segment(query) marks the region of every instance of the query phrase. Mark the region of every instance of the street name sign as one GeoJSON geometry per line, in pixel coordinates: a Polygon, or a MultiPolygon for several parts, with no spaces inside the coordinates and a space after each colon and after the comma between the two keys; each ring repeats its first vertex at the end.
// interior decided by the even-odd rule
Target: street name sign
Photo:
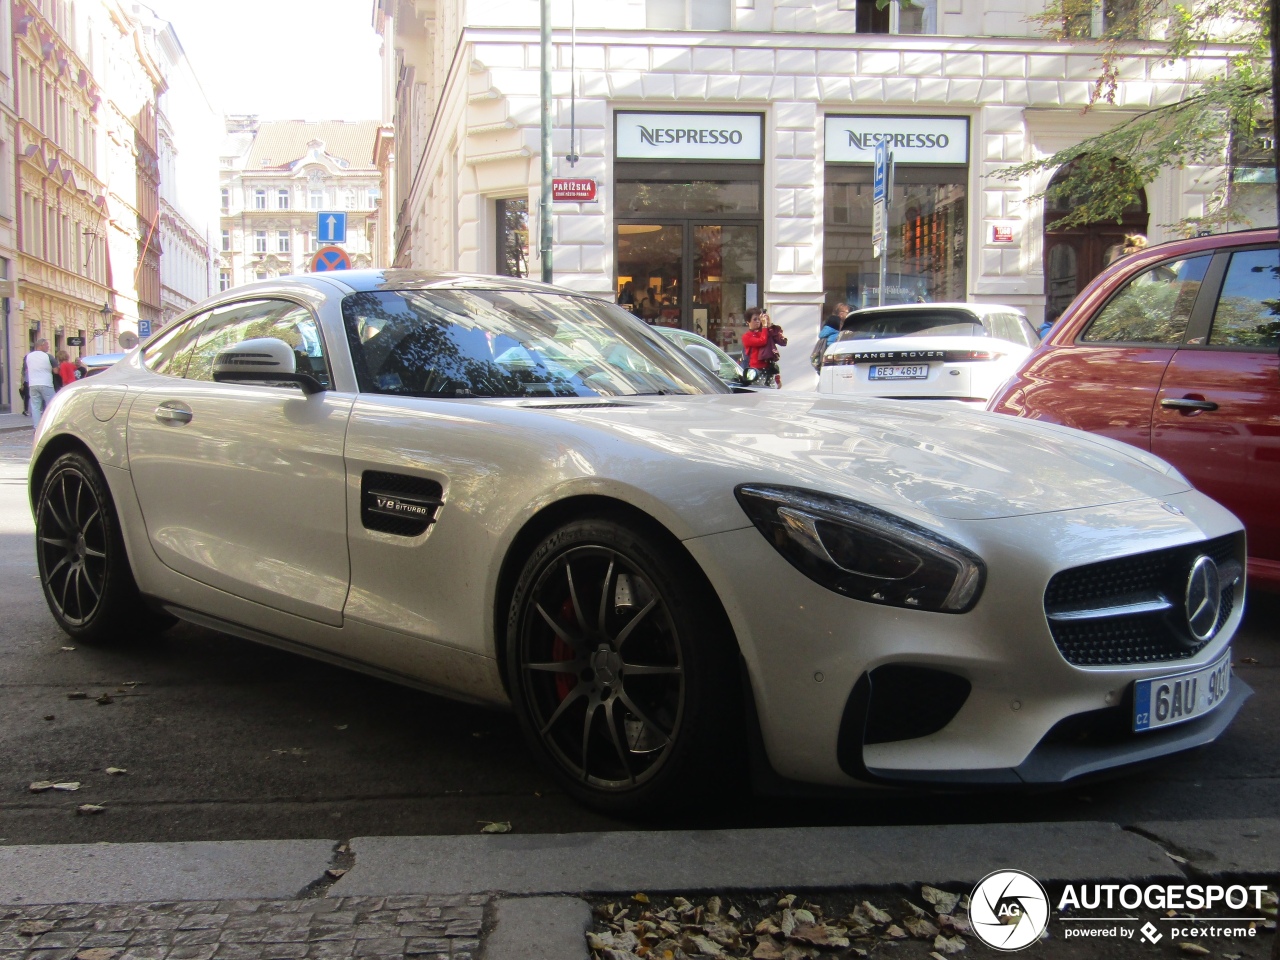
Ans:
{"type": "Polygon", "coordinates": [[[594,179],[586,178],[552,178],[552,197],[554,201],[592,202],[597,200],[597,183],[594,179]]]}

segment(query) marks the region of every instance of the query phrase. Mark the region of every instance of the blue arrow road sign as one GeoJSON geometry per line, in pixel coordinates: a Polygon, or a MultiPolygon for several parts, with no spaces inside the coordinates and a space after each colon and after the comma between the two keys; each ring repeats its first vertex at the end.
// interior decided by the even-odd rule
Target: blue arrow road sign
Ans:
{"type": "Polygon", "coordinates": [[[347,231],[347,214],[343,211],[319,211],[317,215],[317,235],[320,242],[325,243],[345,243],[347,231]]]}
{"type": "Polygon", "coordinates": [[[311,262],[311,272],[322,272],[351,269],[350,259],[345,251],[337,247],[327,246],[319,249],[313,256],[311,262]]]}
{"type": "Polygon", "coordinates": [[[874,154],[873,195],[873,202],[882,201],[886,196],[886,184],[888,159],[887,154],[887,148],[883,140],[875,143],[874,154]]]}

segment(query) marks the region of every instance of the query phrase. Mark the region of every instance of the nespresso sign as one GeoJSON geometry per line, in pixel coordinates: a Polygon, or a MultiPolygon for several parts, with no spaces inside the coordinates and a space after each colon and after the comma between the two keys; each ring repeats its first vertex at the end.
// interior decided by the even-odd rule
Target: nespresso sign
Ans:
{"type": "Polygon", "coordinates": [[[616,118],[616,158],[623,159],[754,160],[762,159],[762,116],[755,114],[671,113],[617,113],[616,118]]]}
{"type": "Polygon", "coordinates": [[[873,163],[876,144],[883,141],[894,156],[894,164],[964,164],[968,162],[969,120],[964,117],[893,117],[879,116],[829,117],[825,121],[825,159],[830,162],[873,163]]]}

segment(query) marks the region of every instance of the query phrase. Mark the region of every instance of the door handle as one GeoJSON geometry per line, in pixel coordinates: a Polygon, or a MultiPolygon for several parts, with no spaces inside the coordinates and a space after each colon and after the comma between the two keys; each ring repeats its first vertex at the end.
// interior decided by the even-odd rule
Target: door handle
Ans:
{"type": "Polygon", "coordinates": [[[1202,399],[1186,398],[1165,398],[1160,401],[1162,407],[1172,409],[1202,411],[1210,411],[1217,410],[1219,405],[1214,402],[1202,399]]]}
{"type": "Polygon", "coordinates": [[[191,422],[193,415],[191,410],[179,402],[169,401],[158,406],[155,411],[155,416],[157,420],[163,423],[178,425],[191,422]]]}

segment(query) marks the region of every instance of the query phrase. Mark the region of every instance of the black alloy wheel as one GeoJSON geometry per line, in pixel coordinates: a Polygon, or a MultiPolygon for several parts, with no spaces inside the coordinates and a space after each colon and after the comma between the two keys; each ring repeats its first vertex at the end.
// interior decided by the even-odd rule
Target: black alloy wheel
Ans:
{"type": "Polygon", "coordinates": [[[677,799],[681,791],[692,797],[703,777],[691,768],[732,752],[724,746],[733,737],[738,680],[733,643],[693,586],[701,579],[688,561],[647,534],[603,518],[572,522],[546,538],[528,561],[516,589],[511,612],[508,641],[510,684],[525,735],[568,792],[589,803],[618,813],[639,810],[659,798],[677,799]]]}
{"type": "Polygon", "coordinates": [[[36,541],[38,570],[48,605],[59,626],[71,637],[89,642],[111,639],[128,625],[139,629],[155,618],[144,607],[132,575],[109,492],[97,467],[82,453],[68,453],[57,459],[46,476],[36,505],[36,541]]]}

